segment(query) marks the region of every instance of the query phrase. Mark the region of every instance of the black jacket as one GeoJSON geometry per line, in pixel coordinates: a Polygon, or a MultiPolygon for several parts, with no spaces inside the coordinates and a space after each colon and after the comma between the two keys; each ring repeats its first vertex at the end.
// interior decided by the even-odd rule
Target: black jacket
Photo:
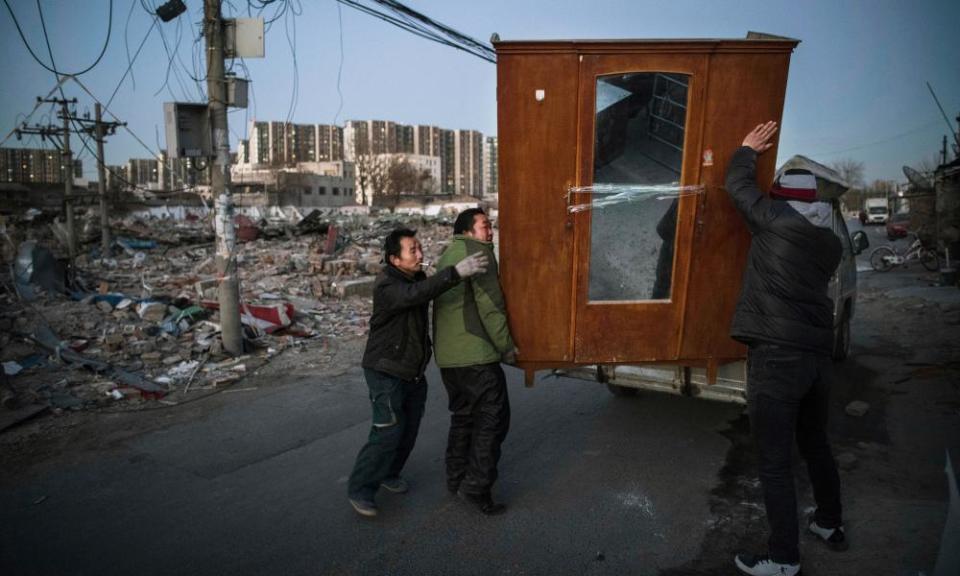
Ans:
{"type": "Polygon", "coordinates": [[[786,202],[769,198],[761,192],[756,182],[756,152],[748,147],[741,147],[734,154],[727,171],[726,186],[737,208],[743,216],[752,234],[752,239],[738,303],[731,327],[731,337],[747,344],[762,342],[778,344],[830,354],[833,344],[833,305],[828,293],[829,282],[841,259],[842,249],[839,238],[829,229],[813,225],[786,202]]]}
{"type": "Polygon", "coordinates": [[[449,267],[428,278],[423,272],[418,272],[412,279],[388,263],[375,281],[370,331],[362,363],[362,367],[379,371],[403,380],[414,380],[422,375],[430,358],[431,346],[428,331],[428,309],[430,301],[457,284],[460,278],[454,267],[449,267]]]}

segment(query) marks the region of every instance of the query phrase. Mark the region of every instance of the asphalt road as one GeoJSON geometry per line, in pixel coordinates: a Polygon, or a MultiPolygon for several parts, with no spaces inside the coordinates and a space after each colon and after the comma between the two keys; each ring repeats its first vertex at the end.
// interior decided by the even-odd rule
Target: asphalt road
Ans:
{"type": "MultiPolygon", "coordinates": [[[[618,399],[597,383],[550,377],[524,389],[520,371],[507,370],[514,418],[502,455],[497,497],[510,506],[504,517],[484,518],[445,492],[442,462],[446,431],[445,395],[435,368],[428,373],[431,390],[419,441],[405,472],[413,487],[407,495],[381,494],[381,516],[372,520],[357,516],[346,502],[345,481],[371,421],[361,373],[355,364],[338,375],[318,377],[303,368],[251,377],[227,392],[189,405],[131,414],[80,414],[66,418],[67,427],[26,439],[38,453],[17,461],[0,478],[0,573],[13,575],[74,574],[375,574],[379,575],[596,574],[733,574],[731,559],[735,551],[763,549],[764,525],[747,425],[739,405],[654,393],[618,399]]],[[[841,370],[833,426],[843,449],[859,450],[862,468],[843,475],[856,534],[863,536],[840,570],[836,559],[804,543],[805,574],[854,574],[872,558],[930,570],[943,524],[942,443],[958,431],[957,416],[931,416],[922,400],[887,409],[895,391],[878,386],[882,374],[904,364],[895,351],[908,349],[916,333],[891,332],[883,325],[886,301],[866,299],[854,328],[854,359],[841,370]],[[843,419],[842,406],[853,397],[871,400],[871,413],[859,420],[843,419]],[[920,417],[929,431],[913,432],[920,417]],[[897,442],[901,452],[882,451],[897,442]]],[[[904,274],[894,271],[869,282],[906,283],[904,274]]],[[[936,388],[927,380],[922,389],[957,397],[946,382],[936,388]]],[[[869,228],[871,248],[885,242],[880,228],[869,228]]],[[[809,487],[800,481],[801,503],[809,503],[809,487]]],[[[889,387],[911,385],[895,373],[889,387]]]]}
{"type": "MultiPolygon", "coordinates": [[[[739,406],[654,394],[632,399],[616,399],[598,384],[555,378],[524,389],[519,370],[509,373],[514,422],[504,450],[497,496],[510,505],[506,516],[483,518],[444,490],[442,465],[446,428],[445,396],[435,371],[421,438],[405,471],[414,488],[406,495],[381,495],[382,514],[373,521],[356,516],[345,499],[345,480],[370,423],[364,384],[356,369],[321,382],[307,379],[246,392],[220,395],[192,417],[165,415],[170,421],[156,429],[84,451],[71,450],[0,484],[0,505],[6,518],[0,529],[0,562],[6,574],[560,574],[569,573],[652,574],[695,557],[709,523],[708,496],[731,444],[718,432],[742,412],[739,406]]],[[[137,414],[111,417],[113,426],[140,426],[137,414]]]]}

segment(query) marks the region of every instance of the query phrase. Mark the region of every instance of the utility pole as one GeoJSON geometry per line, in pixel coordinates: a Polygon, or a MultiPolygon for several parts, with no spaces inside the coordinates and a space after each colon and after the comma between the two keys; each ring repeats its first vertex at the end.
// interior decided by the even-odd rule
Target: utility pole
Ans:
{"type": "Polygon", "coordinates": [[[101,258],[108,258],[110,255],[110,249],[111,245],[109,223],[109,218],[107,213],[106,190],[106,174],[104,156],[104,127],[102,121],[102,112],[101,105],[98,101],[95,105],[96,133],[98,169],[98,178],[99,198],[101,226],[101,258]]]}
{"type": "Polygon", "coordinates": [[[214,150],[214,164],[211,173],[211,185],[215,200],[216,262],[220,278],[219,293],[219,311],[223,346],[227,353],[236,356],[243,354],[242,331],[240,317],[238,272],[235,251],[236,241],[233,220],[233,209],[230,191],[230,165],[224,57],[224,30],[219,0],[204,0],[204,24],[206,47],[208,105],[214,150]]]}
{"type": "MultiPolygon", "coordinates": [[[[70,146],[70,115],[68,107],[68,103],[65,99],[61,104],[62,108],[63,130],[62,164],[64,165],[64,196],[66,215],[66,222],[68,237],[68,252],[71,260],[77,256],[77,244],[72,193],[73,173],[72,153],[70,146]]],[[[72,103],[76,103],[75,97],[72,103]]]]}
{"type": "Polygon", "coordinates": [[[16,130],[18,139],[24,134],[33,134],[40,135],[43,140],[49,138],[61,152],[62,173],[64,180],[64,204],[67,234],[67,250],[71,260],[76,256],[77,250],[72,193],[73,168],[72,155],[70,147],[70,122],[72,118],[69,111],[69,105],[77,102],[76,98],[70,99],[44,98],[38,97],[36,101],[61,105],[61,117],[64,125],[59,129],[52,125],[44,126],[37,124],[30,128],[25,124],[16,130]]]}
{"type": "Polygon", "coordinates": [[[116,127],[124,125],[126,123],[112,122],[103,122],[102,117],[102,107],[98,101],[95,105],[95,124],[94,129],[97,145],[98,179],[101,226],[101,257],[106,258],[110,256],[111,241],[106,197],[107,193],[104,148],[104,141],[107,130],[111,134],[115,133],[116,127]]]}
{"type": "MultiPolygon", "coordinates": [[[[97,155],[101,221],[102,234],[101,232],[102,257],[108,257],[110,250],[110,241],[109,220],[107,212],[106,199],[105,165],[103,145],[105,136],[109,133],[114,134],[117,127],[126,125],[125,123],[117,122],[103,122],[101,103],[95,103],[95,120],[90,120],[88,114],[83,117],[72,116],[64,111],[65,124],[68,128],[70,122],[81,125],[79,130],[93,136],[97,144],[97,155]]],[[[72,208],[68,203],[68,229],[72,220],[72,208]]],[[[69,139],[65,137],[64,148],[69,154],[69,139]]]]}

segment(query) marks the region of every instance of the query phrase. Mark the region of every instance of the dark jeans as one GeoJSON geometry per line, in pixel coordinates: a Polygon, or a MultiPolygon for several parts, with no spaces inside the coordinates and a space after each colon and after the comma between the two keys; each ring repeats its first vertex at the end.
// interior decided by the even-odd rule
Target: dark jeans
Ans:
{"type": "Polygon", "coordinates": [[[414,381],[405,381],[375,370],[365,369],[364,372],[369,391],[373,414],[373,421],[367,442],[359,453],[350,476],[348,487],[348,497],[372,500],[383,479],[399,476],[415,444],[421,420],[424,413],[427,391],[427,381],[422,377],[414,381]]]}
{"type": "Polygon", "coordinates": [[[795,437],[800,454],[806,463],[817,507],[816,522],[823,527],[832,528],[842,525],[839,476],[826,433],[830,389],[832,382],[832,365],[830,356],[793,348],[767,344],[758,344],[750,347],[748,354],[748,411],[759,454],[759,473],[770,530],[769,552],[774,562],[799,563],[797,505],[792,468],[792,453],[795,437]]]}
{"type": "Polygon", "coordinates": [[[448,393],[451,422],[445,459],[448,487],[453,491],[459,487],[462,492],[477,495],[489,493],[498,476],[497,466],[501,453],[501,446],[508,432],[510,419],[510,408],[505,376],[499,363],[441,369],[442,380],[448,393]]]}

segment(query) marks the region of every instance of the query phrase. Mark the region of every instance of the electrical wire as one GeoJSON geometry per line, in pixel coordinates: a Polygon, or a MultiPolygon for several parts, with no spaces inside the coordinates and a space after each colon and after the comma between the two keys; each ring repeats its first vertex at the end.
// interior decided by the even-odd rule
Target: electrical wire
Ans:
{"type": "Polygon", "coordinates": [[[825,152],[810,152],[809,155],[821,157],[834,155],[862,149],[894,141],[909,136],[927,129],[939,123],[938,119],[904,132],[885,138],[864,144],[842,149],[825,152]]]}
{"type": "MultiPolygon", "coordinates": [[[[285,16],[284,21],[285,34],[291,53],[294,75],[290,103],[286,119],[286,124],[291,122],[295,112],[299,96],[299,70],[296,49],[296,17],[298,14],[295,9],[288,10],[285,7],[284,12],[285,16]],[[290,30],[292,21],[293,35],[292,40],[290,30]]],[[[292,0],[284,0],[284,5],[289,5],[292,0]]]]}
{"type": "MultiPolygon", "coordinates": [[[[94,102],[101,103],[103,113],[107,114],[115,121],[119,123],[124,130],[130,135],[146,150],[151,154],[152,158],[158,158],[160,154],[151,149],[126,123],[121,122],[117,116],[110,110],[108,106],[102,104],[98,98],[78,79],[73,77],[70,77],[94,102]]],[[[113,175],[123,182],[135,188],[153,193],[157,192],[139,186],[128,181],[111,170],[109,170],[113,175]]],[[[187,186],[186,187],[169,191],[171,193],[175,193],[192,190],[195,187],[187,186]]],[[[101,160],[97,154],[91,150],[90,152],[99,160],[101,160]]],[[[105,167],[109,169],[104,158],[103,162],[105,167]]],[[[181,178],[180,177],[181,184],[185,184],[181,178]]]]}
{"type": "Polygon", "coordinates": [[[379,10],[375,7],[364,4],[362,0],[335,0],[341,3],[394,25],[423,38],[460,50],[492,63],[496,63],[496,53],[489,45],[469,37],[402,4],[393,0],[371,0],[376,4],[389,10],[392,14],[379,10]]]}
{"type": "MultiPolygon", "coordinates": [[[[176,47],[172,52],[169,46],[162,25],[159,29],[164,51],[168,58],[168,63],[165,75],[164,82],[153,95],[156,96],[166,88],[174,101],[180,100],[169,87],[169,80],[171,72],[173,72],[174,78],[183,94],[185,100],[189,102],[190,98],[182,80],[179,75],[176,65],[176,47]]],[[[176,25],[180,25],[179,18],[176,25]]]]}
{"type": "MultiPolygon", "coordinates": [[[[246,64],[244,59],[242,57],[239,59],[241,68],[243,69],[246,76],[249,82],[248,86],[250,93],[250,99],[253,109],[253,115],[255,119],[257,116],[257,102],[255,93],[254,84],[250,79],[251,78],[251,74],[246,64]]],[[[245,126],[245,135],[247,130],[245,126]]]]}
{"type": "Polygon", "coordinates": [[[338,108],[333,121],[333,125],[336,126],[343,108],[344,100],[342,90],[342,75],[344,59],[343,27],[342,14],[342,7],[340,2],[336,2],[338,15],[339,37],[339,59],[337,79],[337,90],[339,101],[338,108]]]}
{"type": "MultiPolygon", "coordinates": [[[[48,66],[36,55],[26,38],[8,0],[3,1],[27,50],[37,63],[47,70],[58,75],[64,75],[65,73],[57,70],[55,65],[51,59],[51,66],[48,66]]],[[[108,27],[106,39],[100,53],[94,63],[79,72],[67,74],[73,76],[78,76],[87,73],[98,65],[102,59],[110,42],[112,31],[113,0],[110,0],[108,8],[108,27]]],[[[39,10],[40,6],[39,0],[36,1],[39,10]]],[[[46,31],[44,25],[44,34],[46,37],[46,31]]],[[[41,23],[42,21],[42,10],[40,10],[41,14],[41,23]]]]}
{"type": "Polygon", "coordinates": [[[147,40],[155,27],[156,27],[158,19],[153,19],[150,27],[141,42],[133,58],[129,63],[125,71],[106,104],[103,108],[108,108],[117,94],[127,76],[132,71],[133,65],[143,48],[147,40]]]}
{"type": "MultiPolygon", "coordinates": [[[[130,54],[128,33],[129,31],[130,22],[136,6],[136,2],[131,2],[130,8],[125,25],[124,32],[124,39],[125,51],[128,63],[128,67],[132,66],[132,62],[130,54]]],[[[134,91],[136,90],[134,75],[131,75],[131,79],[134,91]]]]}
{"type": "MultiPolygon", "coordinates": [[[[71,112],[69,109],[69,104],[65,95],[62,84],[58,84],[58,86],[62,101],[67,104],[62,111],[64,115],[61,119],[66,120],[69,125],[73,127],[73,131],[84,146],[84,149],[89,149],[86,142],[86,135],[83,127],[78,125],[74,119],[76,111],[71,112]]],[[[45,22],[45,18],[40,0],[36,0],[36,4],[39,16],[44,39],[53,72],[58,81],[63,74],[57,72],[57,67],[53,53],[51,44],[45,22]]],[[[70,165],[62,167],[64,171],[73,171],[73,163],[78,161],[82,163],[84,150],[80,150],[75,157],[71,153],[70,165]]],[[[69,133],[62,134],[61,151],[69,137],[69,133]]],[[[52,105],[51,115],[55,109],[56,105],[52,105]]],[[[110,7],[111,13],[111,23],[112,21],[112,3],[110,7]]]]}
{"type": "Polygon", "coordinates": [[[42,106],[48,102],[43,101],[50,98],[62,87],[60,86],[70,78],[70,76],[62,76],[51,90],[49,91],[44,99],[38,99],[30,113],[26,115],[23,121],[12,129],[4,138],[0,143],[0,148],[16,133],[20,126],[25,125],[41,106],[42,106]]]}

